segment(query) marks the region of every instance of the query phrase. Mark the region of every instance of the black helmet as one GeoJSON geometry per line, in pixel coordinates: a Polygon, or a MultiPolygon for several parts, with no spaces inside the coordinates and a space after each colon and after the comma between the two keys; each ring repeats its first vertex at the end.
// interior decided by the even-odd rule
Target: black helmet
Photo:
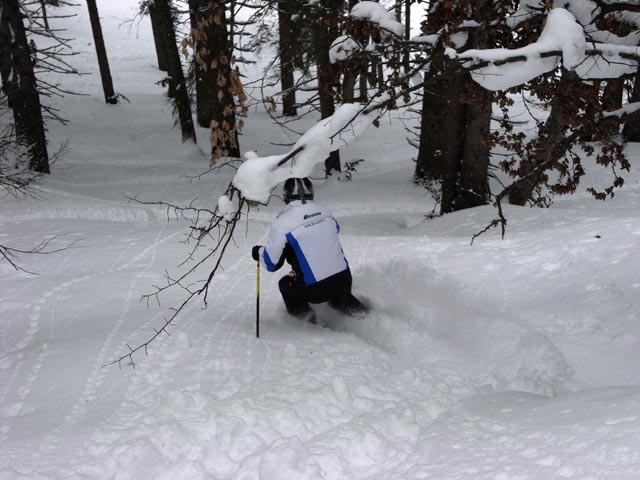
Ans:
{"type": "Polygon", "coordinates": [[[314,200],[314,193],[313,186],[310,180],[306,178],[290,178],[285,181],[283,191],[284,202],[287,204],[295,200],[300,200],[304,203],[308,200],[314,200]]]}

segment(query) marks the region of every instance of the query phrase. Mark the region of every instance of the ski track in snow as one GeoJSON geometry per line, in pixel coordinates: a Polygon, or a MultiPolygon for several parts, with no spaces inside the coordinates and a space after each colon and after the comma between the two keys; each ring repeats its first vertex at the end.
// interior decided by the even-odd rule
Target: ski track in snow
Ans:
{"type": "MultiPolygon", "coordinates": [[[[127,289],[127,296],[124,302],[122,311],[109,334],[105,339],[96,358],[94,365],[80,390],[80,394],[68,413],[63,416],[64,424],[71,425],[78,422],[92,406],[106,373],[103,367],[115,339],[124,322],[129,316],[131,303],[136,295],[136,287],[141,279],[147,279],[147,273],[155,264],[158,246],[182,234],[182,231],[165,236],[166,226],[163,222],[163,226],[159,231],[154,242],[132,257],[126,254],[133,245],[127,247],[106,271],[79,277],[56,286],[44,292],[31,308],[28,326],[24,336],[16,345],[15,349],[5,354],[5,358],[15,356],[18,360],[13,367],[13,371],[0,396],[0,403],[4,403],[10,391],[17,391],[17,397],[8,401],[7,415],[0,427],[0,433],[5,440],[12,429],[12,418],[21,416],[24,403],[34,384],[50,351],[48,345],[54,338],[55,330],[61,328],[69,329],[73,326],[56,314],[59,303],[65,298],[65,292],[72,290],[74,286],[90,282],[97,278],[121,272],[126,272],[148,255],[149,259],[143,271],[135,273],[127,289]],[[32,355],[25,356],[24,351],[28,348],[37,348],[41,341],[41,346],[35,362],[31,360],[32,355]],[[46,340],[35,340],[43,327],[50,329],[46,340]],[[45,311],[47,316],[47,321],[43,322],[42,315],[45,311]],[[124,263],[120,264],[120,258],[130,258],[124,263]],[[23,383],[13,386],[17,379],[21,379],[23,383]]],[[[42,442],[43,446],[55,439],[55,435],[51,434],[42,442]]],[[[57,267],[58,272],[71,261],[65,259],[62,266],[57,267]]],[[[154,317],[145,326],[158,318],[154,317]]]]}
{"type": "MultiPolygon", "coordinates": [[[[234,279],[216,286],[208,303],[208,309],[204,309],[196,302],[187,306],[182,313],[177,335],[171,337],[161,336],[154,342],[149,357],[144,359],[144,365],[138,368],[124,395],[121,405],[112,415],[108,423],[99,429],[91,436],[92,442],[86,449],[90,455],[102,456],[105,451],[111,451],[120,457],[122,461],[128,461],[128,456],[122,449],[110,450],[114,438],[118,438],[128,431],[132,437],[147,437],[146,429],[161,428],[169,419],[165,414],[157,414],[158,402],[169,402],[166,407],[171,407],[173,402],[199,403],[202,378],[207,375],[208,388],[216,389],[216,396],[223,399],[235,393],[233,385],[252,371],[253,339],[250,335],[241,335],[242,324],[237,317],[246,306],[244,300],[234,305],[221,315],[220,309],[227,307],[223,303],[243,279],[238,270],[240,266],[247,267],[248,261],[242,257],[224,272],[234,279]],[[198,359],[196,364],[181,365],[186,354],[189,359],[194,348],[188,334],[196,327],[201,331],[205,331],[204,339],[197,339],[198,359]],[[157,390],[177,382],[184,389],[162,393],[157,390]],[[155,352],[164,352],[157,358],[155,352]]],[[[78,464],[76,470],[101,475],[114,466],[104,465],[93,471],[84,464],[78,464]]]]}
{"type": "Polygon", "coordinates": [[[44,292],[31,309],[28,325],[25,335],[16,345],[15,349],[4,356],[16,356],[18,360],[13,367],[13,372],[0,398],[0,403],[5,403],[7,397],[12,390],[16,393],[8,401],[9,406],[4,420],[0,427],[0,432],[3,436],[2,440],[6,439],[11,429],[12,419],[21,415],[24,401],[31,391],[33,385],[36,380],[46,358],[49,352],[48,344],[46,340],[40,343],[33,340],[40,331],[43,309],[48,303],[53,305],[46,309],[50,317],[55,317],[55,309],[60,297],[56,294],[74,282],[69,282],[44,292]]]}
{"type": "MultiPolygon", "coordinates": [[[[0,404],[4,403],[16,380],[23,365],[25,354],[24,349],[31,344],[36,334],[40,328],[43,306],[51,295],[62,290],[63,286],[57,286],[47,291],[41,297],[36,300],[30,310],[27,322],[20,321],[19,317],[16,318],[17,323],[25,328],[22,338],[16,339],[15,345],[7,346],[0,362],[0,368],[3,370],[11,369],[10,379],[6,380],[0,393],[0,404]]],[[[60,263],[52,274],[57,275],[66,269],[72,260],[68,257],[63,257],[60,263]]],[[[29,284],[25,282],[25,286],[13,293],[12,298],[24,298],[25,295],[29,296],[29,284]]],[[[8,432],[8,428],[9,414],[0,428],[0,434],[8,432]]],[[[10,331],[14,331],[12,327],[10,331]]]]}
{"type": "MultiPolygon", "coordinates": [[[[208,299],[208,307],[199,315],[203,320],[197,325],[206,332],[203,343],[199,346],[200,352],[197,366],[189,369],[195,371],[191,380],[193,386],[189,388],[197,392],[201,388],[203,375],[207,372],[214,371],[214,385],[223,385],[234,368],[238,368],[238,360],[244,360],[244,365],[248,364],[252,350],[245,338],[239,335],[241,323],[239,313],[247,310],[247,298],[235,304],[230,308],[223,303],[228,296],[237,290],[243,279],[241,267],[246,271],[249,263],[246,259],[241,257],[222,273],[226,277],[232,277],[231,282],[220,278],[214,285],[215,297],[208,299]],[[233,365],[229,364],[230,359],[236,360],[233,365]]],[[[197,324],[191,322],[190,328],[197,324]]]]}

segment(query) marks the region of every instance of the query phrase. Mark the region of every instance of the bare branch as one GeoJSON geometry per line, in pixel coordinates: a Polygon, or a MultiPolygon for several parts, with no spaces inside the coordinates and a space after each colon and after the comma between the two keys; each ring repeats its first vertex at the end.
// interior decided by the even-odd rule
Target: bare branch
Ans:
{"type": "MultiPolygon", "coordinates": [[[[154,328],[154,333],[145,341],[133,348],[127,344],[128,352],[108,363],[103,366],[117,365],[121,366],[123,361],[128,360],[128,364],[135,369],[134,355],[143,349],[147,356],[149,346],[161,333],[169,334],[168,330],[189,303],[201,294],[206,307],[209,289],[220,267],[227,248],[232,241],[235,229],[242,216],[242,210],[245,204],[245,199],[238,197],[237,211],[229,218],[224,212],[194,206],[195,199],[188,207],[182,207],[164,202],[154,202],[142,201],[135,198],[129,198],[129,200],[140,204],[166,207],[168,220],[171,214],[177,218],[181,218],[190,222],[189,232],[185,242],[194,241],[193,246],[181,266],[190,261],[194,262],[192,266],[175,278],[166,273],[166,286],[155,286],[155,292],[141,296],[141,300],[148,302],[153,298],[159,303],[161,294],[170,289],[178,288],[186,292],[187,296],[179,306],[171,309],[171,314],[160,328],[154,328]],[[206,268],[210,269],[206,279],[190,282],[194,274],[206,268]],[[207,253],[198,259],[197,254],[205,245],[205,239],[213,239],[215,243],[213,247],[208,247],[207,253]]],[[[227,191],[232,197],[236,192],[233,186],[229,185],[227,191]]]]}

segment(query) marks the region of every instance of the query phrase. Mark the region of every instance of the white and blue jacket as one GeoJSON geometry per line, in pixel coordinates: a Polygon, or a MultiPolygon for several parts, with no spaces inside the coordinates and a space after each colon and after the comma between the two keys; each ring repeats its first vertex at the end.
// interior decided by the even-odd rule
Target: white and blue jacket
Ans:
{"type": "Polygon", "coordinates": [[[260,257],[268,270],[272,272],[277,270],[284,264],[285,256],[297,274],[301,274],[306,285],[311,285],[350,268],[338,238],[339,226],[328,208],[311,201],[304,203],[296,199],[287,205],[278,215],[270,227],[266,243],[260,250],[260,257]]]}

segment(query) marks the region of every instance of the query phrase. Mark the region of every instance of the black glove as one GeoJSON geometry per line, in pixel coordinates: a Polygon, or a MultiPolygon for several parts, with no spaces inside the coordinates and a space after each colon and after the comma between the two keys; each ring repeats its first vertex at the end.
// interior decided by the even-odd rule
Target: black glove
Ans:
{"type": "Polygon", "coordinates": [[[260,260],[259,259],[259,249],[262,247],[259,245],[255,245],[252,249],[252,258],[256,261],[260,260]]]}

